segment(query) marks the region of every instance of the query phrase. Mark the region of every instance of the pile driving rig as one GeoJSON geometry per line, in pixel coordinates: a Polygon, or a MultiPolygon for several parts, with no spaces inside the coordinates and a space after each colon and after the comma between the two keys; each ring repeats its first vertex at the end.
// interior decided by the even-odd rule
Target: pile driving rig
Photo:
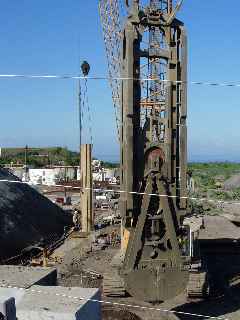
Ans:
{"type": "MultiPolygon", "coordinates": [[[[120,201],[122,220],[122,255],[123,259],[120,269],[120,273],[124,283],[125,290],[131,295],[141,300],[152,302],[164,301],[177,295],[186,288],[188,280],[188,265],[186,261],[188,242],[188,236],[183,226],[183,219],[186,213],[187,205],[187,190],[186,186],[187,164],[187,130],[186,126],[187,108],[187,38],[183,23],[175,17],[182,1],[175,6],[168,0],[151,0],[145,1],[133,0],[125,2],[127,13],[120,38],[121,44],[117,52],[120,57],[120,79],[116,86],[119,100],[120,121],[121,173],[121,197],[120,201]]],[[[116,0],[109,0],[109,4],[116,8],[116,0]]],[[[101,0],[102,4],[106,4],[107,0],[101,0]]],[[[114,95],[116,105],[116,91],[114,95]]]]}

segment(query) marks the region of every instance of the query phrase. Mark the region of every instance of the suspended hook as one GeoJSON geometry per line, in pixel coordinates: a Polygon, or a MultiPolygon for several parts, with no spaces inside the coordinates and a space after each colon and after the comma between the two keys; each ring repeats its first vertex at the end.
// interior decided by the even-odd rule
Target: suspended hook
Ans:
{"type": "Polygon", "coordinates": [[[83,61],[82,66],[81,64],[81,69],[83,74],[85,77],[88,76],[90,70],[90,66],[88,62],[87,61],[83,61]]]}

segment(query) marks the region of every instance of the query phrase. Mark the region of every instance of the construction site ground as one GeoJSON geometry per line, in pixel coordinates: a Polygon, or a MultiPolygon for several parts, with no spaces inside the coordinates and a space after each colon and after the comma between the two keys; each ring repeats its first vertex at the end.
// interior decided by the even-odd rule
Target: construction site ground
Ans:
{"type": "MultiPolygon", "coordinates": [[[[204,315],[218,318],[236,320],[240,318],[240,302],[237,298],[240,294],[240,286],[237,285],[228,289],[223,296],[214,299],[198,300],[189,300],[185,293],[161,304],[155,305],[138,301],[131,297],[119,298],[112,298],[103,296],[103,300],[114,303],[115,305],[107,304],[102,303],[103,316],[103,320],[140,320],[154,320],[158,319],[167,320],[181,320],[206,319],[204,315]],[[197,317],[186,313],[202,315],[197,317]],[[154,310],[154,308],[165,310],[164,311],[154,310]]],[[[102,288],[102,280],[99,276],[107,271],[111,273],[111,262],[113,258],[119,250],[119,246],[116,247],[107,245],[103,250],[91,245],[91,239],[77,237],[76,234],[65,241],[66,242],[53,253],[60,263],[57,264],[58,274],[58,284],[63,286],[98,287],[102,288]]],[[[110,226],[98,232],[106,233],[110,233],[113,228],[120,230],[119,226],[110,226]]]]}

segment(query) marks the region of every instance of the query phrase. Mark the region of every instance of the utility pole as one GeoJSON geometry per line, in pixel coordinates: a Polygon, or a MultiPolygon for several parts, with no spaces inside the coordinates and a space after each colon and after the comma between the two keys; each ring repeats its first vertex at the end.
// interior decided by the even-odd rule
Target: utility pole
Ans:
{"type": "Polygon", "coordinates": [[[93,207],[93,198],[92,193],[93,195],[92,182],[92,145],[90,144],[85,144],[81,146],[81,165],[80,163],[81,169],[81,191],[80,189],[81,195],[80,200],[82,219],[82,231],[88,233],[89,233],[93,230],[94,226],[93,207]]]}
{"type": "Polygon", "coordinates": [[[22,181],[28,182],[29,180],[29,175],[28,160],[28,147],[26,144],[25,149],[24,159],[23,172],[22,181]]]}
{"type": "Polygon", "coordinates": [[[25,149],[25,158],[24,165],[25,163],[25,168],[27,168],[28,156],[28,147],[26,144],[25,149]]]}

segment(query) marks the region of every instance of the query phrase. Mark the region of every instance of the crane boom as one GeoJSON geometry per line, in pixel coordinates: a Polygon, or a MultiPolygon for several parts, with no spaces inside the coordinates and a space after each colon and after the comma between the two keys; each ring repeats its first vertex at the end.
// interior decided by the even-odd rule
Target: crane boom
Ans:
{"type": "Polygon", "coordinates": [[[115,113],[116,123],[118,138],[120,141],[120,89],[121,83],[119,79],[121,74],[120,69],[121,50],[122,34],[122,27],[119,6],[119,0],[99,0],[99,9],[102,27],[105,47],[107,57],[109,78],[109,82],[111,87],[112,93],[112,97],[115,113]]]}

